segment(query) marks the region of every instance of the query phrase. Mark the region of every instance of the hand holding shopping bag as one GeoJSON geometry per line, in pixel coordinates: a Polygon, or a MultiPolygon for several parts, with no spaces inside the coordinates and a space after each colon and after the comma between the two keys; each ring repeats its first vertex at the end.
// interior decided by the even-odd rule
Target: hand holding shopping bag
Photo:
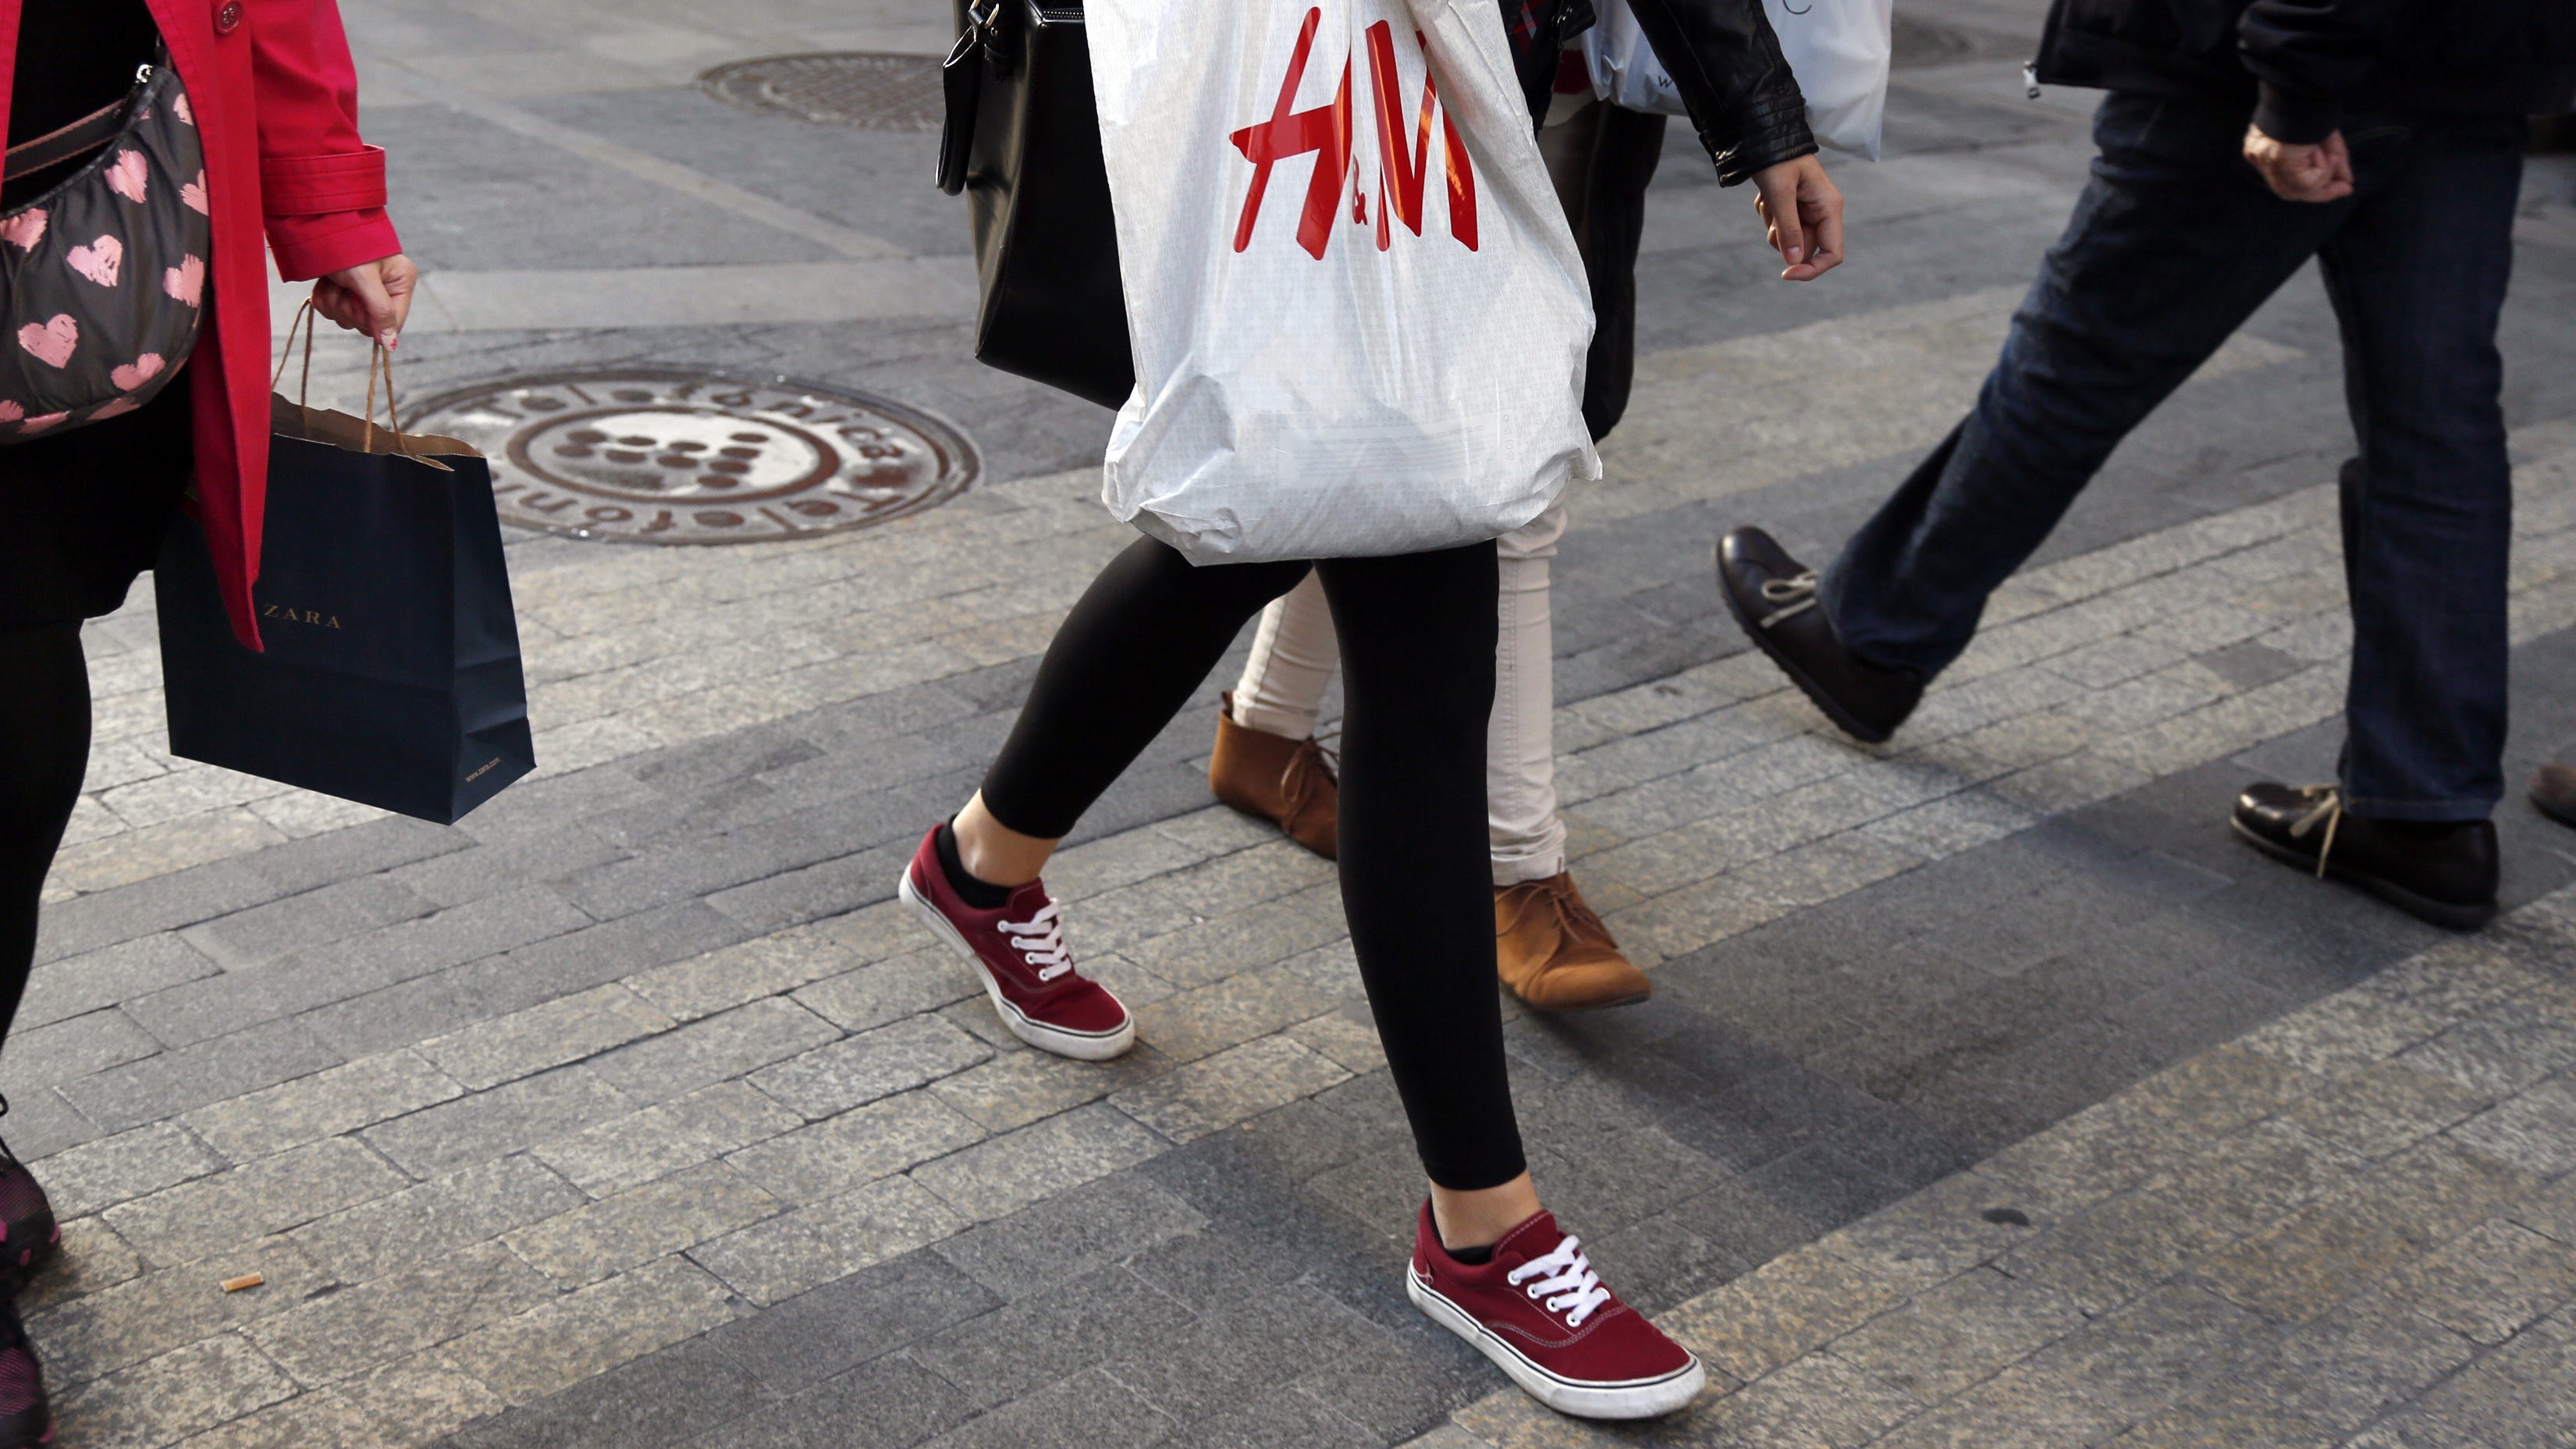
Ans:
{"type": "MultiPolygon", "coordinates": [[[[393,409],[390,354],[379,344],[372,353],[366,419],[275,397],[265,539],[253,595],[265,651],[238,644],[223,607],[203,533],[184,515],[165,542],[157,571],[158,609],[172,753],[443,824],[452,823],[534,768],[523,673],[488,466],[479,453],[456,439],[401,433],[393,409]],[[373,421],[380,371],[390,428],[373,421]]],[[[306,374],[309,387],[311,323],[306,326],[306,374]]]]}
{"type": "Polygon", "coordinates": [[[1538,515],[1569,479],[1600,475],[1579,407],[1592,318],[1582,263],[1548,179],[1519,93],[1495,0],[1316,0],[1316,4],[1203,4],[1193,0],[1090,0],[1091,59],[1138,380],[1109,444],[1103,491],[1111,511],[1199,562],[1397,555],[1495,538],[1538,515]]]}

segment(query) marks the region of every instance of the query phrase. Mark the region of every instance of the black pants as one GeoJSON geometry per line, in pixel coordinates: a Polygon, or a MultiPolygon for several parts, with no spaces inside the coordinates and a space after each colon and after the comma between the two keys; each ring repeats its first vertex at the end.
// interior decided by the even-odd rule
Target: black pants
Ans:
{"type": "MultiPolygon", "coordinates": [[[[1498,588],[1495,548],[1490,543],[1433,553],[1317,563],[1343,647],[1346,695],[1339,816],[1339,875],[1351,936],[1378,1030],[1429,1177],[1446,1188],[1471,1191],[1511,1181],[1525,1166],[1507,1085],[1496,989],[1483,750],[1493,700],[1498,588]]],[[[1194,567],[1168,545],[1141,539],[1103,570],[1052,640],[1020,718],[983,786],[984,804],[1004,826],[1035,837],[1059,838],[1176,715],[1249,619],[1306,575],[1305,562],[1194,567]]]]}
{"type": "Polygon", "coordinates": [[[40,892],[79,793],[86,767],[91,731],[90,698],[78,623],[0,626],[0,751],[0,1037],[5,1037],[32,970],[40,892]]]}
{"type": "Polygon", "coordinates": [[[1636,264],[1641,243],[1645,197],[1659,162],[1668,118],[1595,103],[1561,125],[1541,130],[1539,144],[1589,275],[1596,325],[1588,356],[1583,413],[1595,441],[1605,438],[1619,422],[1630,399],[1635,359],[1636,264]]]}
{"type": "Polygon", "coordinates": [[[120,608],[135,577],[150,564],[190,475],[192,416],[189,380],[183,373],[138,412],[0,449],[0,639],[0,1039],[5,1037],[31,972],[40,892],[86,773],[91,703],[79,631],[82,620],[120,608]]]}

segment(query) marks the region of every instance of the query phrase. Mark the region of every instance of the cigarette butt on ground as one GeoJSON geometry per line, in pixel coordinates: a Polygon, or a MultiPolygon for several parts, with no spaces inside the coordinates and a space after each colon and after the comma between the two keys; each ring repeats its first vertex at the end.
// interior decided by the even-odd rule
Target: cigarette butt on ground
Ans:
{"type": "Polygon", "coordinates": [[[261,1287],[264,1283],[264,1275],[256,1271],[222,1281],[220,1286],[224,1292],[229,1293],[261,1287]]]}

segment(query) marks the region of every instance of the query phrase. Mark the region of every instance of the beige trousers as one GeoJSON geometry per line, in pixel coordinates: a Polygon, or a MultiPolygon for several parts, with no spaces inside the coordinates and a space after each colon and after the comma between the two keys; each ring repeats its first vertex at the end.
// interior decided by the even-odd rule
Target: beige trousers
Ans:
{"type": "MultiPolygon", "coordinates": [[[[1489,835],[1496,886],[1546,878],[1565,870],[1565,829],[1557,811],[1553,772],[1550,564],[1567,523],[1562,499],[1526,526],[1499,539],[1500,579],[1496,693],[1487,746],[1489,835]]],[[[1234,691],[1234,718],[1250,728],[1292,739],[1310,738],[1339,661],[1337,636],[1318,578],[1313,575],[1263,611],[1247,665],[1234,691]]]]}

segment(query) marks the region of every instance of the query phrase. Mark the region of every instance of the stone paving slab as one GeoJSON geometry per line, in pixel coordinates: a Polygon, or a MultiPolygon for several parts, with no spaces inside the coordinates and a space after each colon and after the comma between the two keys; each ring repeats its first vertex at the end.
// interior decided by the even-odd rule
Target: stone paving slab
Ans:
{"type": "Polygon", "coordinates": [[[2567,1057],[2530,1051],[2576,1022],[2576,889],[2525,905],[2480,938],[2445,943],[2154,1076],[1951,1177],[1662,1314],[1659,1321],[1715,1368],[1713,1392],[1685,1413],[1641,1427],[1593,1427],[1550,1413],[1513,1389],[1489,1395],[1417,1441],[1421,1449],[1541,1449],[1612,1444],[1918,1446],[2490,1446],[2576,1439],[2576,1401],[2563,1378],[2576,1337],[2576,1120],[2567,1057]],[[2368,1146],[2337,1148],[2308,1128],[2369,1116],[2368,1146]]]}
{"type": "MultiPolygon", "coordinates": [[[[1625,938],[1662,950],[1660,1000],[1588,1039],[1524,1018],[1511,1028],[1526,1130],[1553,1197],[1616,1261],[1654,1251],[1692,1266],[1637,1296],[1707,1329],[1713,1362],[1749,1390],[1726,1422],[1757,1443],[1807,1422],[1802,1392],[1834,1404],[1828,1438],[1877,1435],[2024,1362],[2162,1352],[2183,1370],[2268,1323],[2324,1314],[2319,1277],[2353,1254],[2394,1269],[2431,1224],[2531,1185],[2458,1166],[2563,1153],[2564,1096],[2546,1075],[2576,1063],[2576,1013],[2501,1015],[2502,1003],[2551,1002],[2513,931],[2424,959],[2479,967],[2468,981],[2401,970],[2283,1021],[2346,1023],[2345,1035],[2278,1028],[2214,1059],[2235,1075],[2116,1099],[2036,1137],[1952,1109],[1962,1087],[2028,1071],[2034,1053],[2118,1046],[2117,1014],[2159,981],[2116,978],[1934,908],[1912,913],[1896,979],[1780,937],[1843,898],[1989,858],[2099,933],[2206,902],[2227,878],[2185,858],[2054,838],[2055,827],[2155,778],[2051,766],[2147,736],[2185,773],[2334,708],[2335,690],[2282,691],[2331,659],[2256,684],[2218,673],[2143,719],[2085,707],[2155,675],[2093,668],[2104,642],[2157,629],[2191,671],[2244,623],[2100,604],[2127,589],[2176,600],[2285,558],[2320,572],[2324,500],[2310,491],[2043,567],[2019,585],[1917,745],[1874,753],[1829,744],[1788,694],[1740,657],[1565,709],[1584,858],[1625,938]],[[1821,1257],[1795,1246],[1921,1180],[2001,1147],[1975,1177],[2016,1183],[2013,1212],[2066,1230],[2015,1256],[1984,1220],[1931,1255],[1864,1222],[1821,1257]],[[1752,1295],[1854,1255],[1878,1276],[1800,1286],[1789,1300],[1888,1309],[1825,1355],[1807,1319],[1752,1295]],[[2384,1101],[2369,1129],[2309,1130],[2302,1108],[2328,1090],[2384,1101]],[[2038,753],[1995,755],[1998,729],[2052,714],[2068,721],[2038,753]],[[2153,1304],[2129,1339],[2070,1339],[2066,1329],[2153,1304]],[[2362,1198],[2369,1165],[2393,1150],[2411,1197],[2362,1198]],[[2100,1123],[2230,1134],[2195,1152],[2100,1123]],[[1665,781],[1703,815],[1622,813],[1665,781]],[[1736,853],[1637,843],[1716,826],[1736,853]],[[2275,1249],[2226,1251],[2263,1218],[2289,1218],[2275,1249]],[[1742,758],[1725,792],[1689,794],[1709,759],[1742,758]],[[2375,1055],[2333,1060],[2358,1019],[2375,1055]],[[2479,1147],[2426,1144],[2415,1122],[2479,1147]],[[1733,1283],[1693,1300],[1693,1276],[1733,1283]]],[[[1057,881],[1138,1001],[1146,1048],[1107,1071],[1035,1059],[882,904],[621,976],[311,1071],[268,1059],[282,1081],[50,1155],[78,1272],[40,1299],[39,1334],[105,1321],[146,1337],[60,1359],[71,1442],[170,1442],[196,1406],[152,1409],[162,1374],[223,1375],[236,1433],[329,1417],[352,1442],[418,1442],[512,1404],[459,1443],[518,1443],[563,1390],[716,1329],[782,1427],[850,1376],[974,1361],[917,1355],[912,1329],[855,1342],[853,1295],[965,1294],[937,1332],[1002,1333],[994,1312],[1093,1273],[1139,1274],[1164,1249],[1226,1232],[1238,1186],[1192,1180],[1208,1148],[1284,1151],[1349,1254],[1388,1251],[1419,1183],[1380,1069],[1348,1012],[1359,993],[1317,864],[1228,814],[1206,809],[1069,850],[1057,881]],[[336,1290],[239,1320],[153,1315],[195,1273],[273,1262],[281,1289],[336,1290]],[[813,1338],[803,1370],[773,1345],[813,1338]]],[[[1101,1351],[977,1417],[987,1385],[959,1383],[955,1422],[971,1440],[1068,1402],[1097,1425],[1166,1424],[1214,1435],[1258,1397],[1262,1420],[1360,1437],[1444,1411],[1440,1390],[1364,1416],[1293,1382],[1316,1370],[1286,1343],[1210,1380],[1154,1378],[1245,1332],[1229,1293],[1183,1309],[1188,1330],[1131,1360],[1101,1351]]],[[[1289,1271],[1357,1357],[1421,1364],[1421,1328],[1377,1289],[1289,1271]]],[[[2569,450],[2547,429],[2526,433],[2526,559],[2557,560],[2569,450]]],[[[2466,1250],[2422,1271],[2466,1333],[2503,1334],[2466,1250]]],[[[2520,628],[2557,633],[2576,601],[2547,562],[2520,577],[2520,628]]],[[[2255,637],[2281,637],[2341,604],[2331,591],[2286,593],[2255,637]]],[[[2495,1249],[2545,1284],[2545,1232],[2517,1221],[2495,1249]]],[[[263,970],[262,925],[219,935],[238,975],[263,970]]],[[[2198,1024],[2208,1033],[2289,1005],[2276,988],[2198,1024]]],[[[281,952],[375,917],[288,925],[281,952]]],[[[2206,992],[2217,980],[2182,963],[2165,989],[2206,992]]],[[[453,855],[395,849],[386,877],[453,855]]]]}

